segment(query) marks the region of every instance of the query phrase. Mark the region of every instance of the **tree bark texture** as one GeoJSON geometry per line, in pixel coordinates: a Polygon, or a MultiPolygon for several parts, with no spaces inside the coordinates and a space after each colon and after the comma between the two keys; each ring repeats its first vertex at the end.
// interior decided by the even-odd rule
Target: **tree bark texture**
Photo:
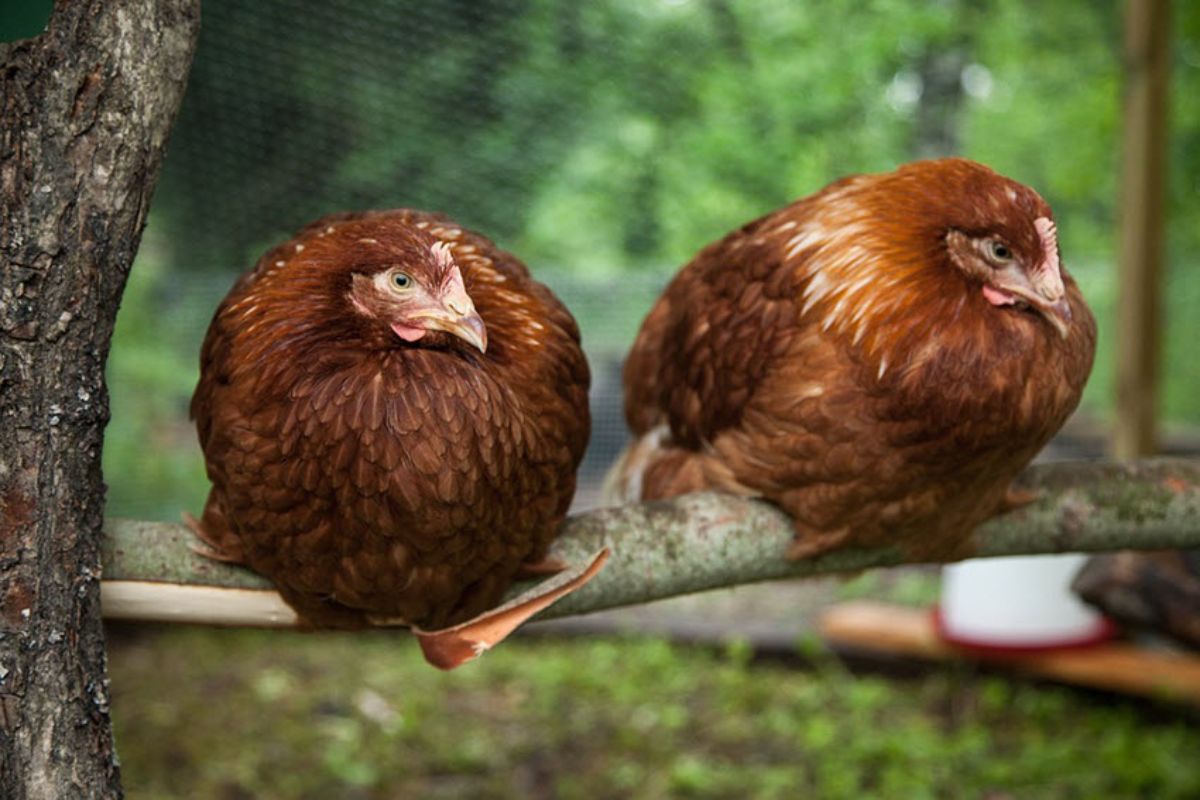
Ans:
{"type": "Polygon", "coordinates": [[[121,791],[110,726],[99,591],[103,488],[100,467],[102,436],[109,412],[103,372],[120,297],[138,244],[170,128],[182,96],[199,26],[199,0],[59,0],[46,31],[36,38],[0,46],[0,732],[0,798],[118,797],[121,791]]]}
{"type": "MultiPolygon", "coordinates": [[[[860,570],[906,563],[900,548],[837,551],[811,560],[789,561],[784,557],[793,536],[791,521],[778,509],[758,500],[703,492],[660,502],[599,510],[569,517],[550,554],[572,564],[581,564],[602,547],[612,550],[608,564],[591,582],[538,615],[540,619],[583,613],[750,582],[860,570]]],[[[1040,494],[1035,503],[985,522],[973,535],[977,556],[997,556],[1200,546],[1200,460],[1156,459],[1138,462],[1049,464],[1031,467],[1018,483],[1040,494]]],[[[295,626],[296,618],[270,590],[269,582],[248,570],[207,559],[193,552],[194,536],[183,524],[109,520],[104,547],[106,614],[128,619],[255,624],[267,627],[295,626]],[[181,584],[190,590],[215,587],[226,591],[180,591],[181,584]]]]}

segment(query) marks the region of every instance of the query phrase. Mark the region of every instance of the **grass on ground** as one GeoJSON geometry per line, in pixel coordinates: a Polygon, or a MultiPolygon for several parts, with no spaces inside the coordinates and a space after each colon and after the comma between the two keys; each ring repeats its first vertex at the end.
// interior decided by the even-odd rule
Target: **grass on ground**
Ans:
{"type": "Polygon", "coordinates": [[[983,675],[964,667],[904,680],[848,674],[834,658],[816,652],[814,671],[752,660],[744,646],[717,652],[640,638],[563,640],[517,637],[473,664],[446,675],[426,666],[410,638],[394,634],[306,634],[189,628],[118,628],[110,654],[114,717],[125,785],[131,798],[906,798],[1200,798],[1200,728],[1193,713],[983,675]]]}

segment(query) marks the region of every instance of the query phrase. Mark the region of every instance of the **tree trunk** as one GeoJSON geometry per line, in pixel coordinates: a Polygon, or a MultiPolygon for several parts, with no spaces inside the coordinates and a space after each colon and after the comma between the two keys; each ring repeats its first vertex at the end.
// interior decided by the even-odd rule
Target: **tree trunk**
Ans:
{"type": "Polygon", "coordinates": [[[37,38],[0,46],[0,554],[0,798],[119,797],[121,792],[110,727],[99,589],[103,493],[99,458],[108,409],[103,372],[120,297],[137,247],[168,134],[184,89],[199,24],[199,0],[59,0],[46,32],[37,38]]]}

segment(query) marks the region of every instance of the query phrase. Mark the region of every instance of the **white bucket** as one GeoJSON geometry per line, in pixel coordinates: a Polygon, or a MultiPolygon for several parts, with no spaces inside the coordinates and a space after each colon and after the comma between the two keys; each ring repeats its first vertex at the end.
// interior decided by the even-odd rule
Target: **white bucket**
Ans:
{"type": "Polygon", "coordinates": [[[1080,553],[1047,556],[1021,556],[970,560],[943,568],[941,600],[936,616],[939,632],[943,639],[960,646],[999,651],[1026,651],[1090,645],[1112,638],[1115,627],[1102,616],[1081,602],[1070,590],[1071,581],[1088,556],[1080,553]]]}

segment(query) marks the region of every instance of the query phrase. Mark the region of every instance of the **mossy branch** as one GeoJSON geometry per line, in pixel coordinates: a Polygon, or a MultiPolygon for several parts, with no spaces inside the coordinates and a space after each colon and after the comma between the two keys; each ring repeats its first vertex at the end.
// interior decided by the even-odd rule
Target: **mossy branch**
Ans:
{"type": "MultiPolygon", "coordinates": [[[[707,493],[662,502],[598,510],[569,518],[552,553],[570,563],[580,563],[604,546],[613,550],[609,564],[592,582],[542,613],[542,618],[579,614],[716,588],[768,580],[852,571],[904,563],[903,554],[894,548],[840,551],[812,560],[789,562],[783,557],[793,533],[788,518],[776,508],[759,501],[707,493]]],[[[979,557],[1200,546],[1200,460],[1158,459],[1124,463],[1060,463],[1031,467],[1018,483],[1041,494],[1038,502],[985,523],[974,533],[979,557]]],[[[191,552],[192,533],[181,524],[110,520],[104,552],[104,581],[182,584],[231,590],[229,596],[264,598],[270,583],[245,569],[212,562],[191,552]]],[[[113,615],[271,625],[295,624],[289,613],[276,611],[194,617],[188,613],[114,610],[113,615]]]]}

